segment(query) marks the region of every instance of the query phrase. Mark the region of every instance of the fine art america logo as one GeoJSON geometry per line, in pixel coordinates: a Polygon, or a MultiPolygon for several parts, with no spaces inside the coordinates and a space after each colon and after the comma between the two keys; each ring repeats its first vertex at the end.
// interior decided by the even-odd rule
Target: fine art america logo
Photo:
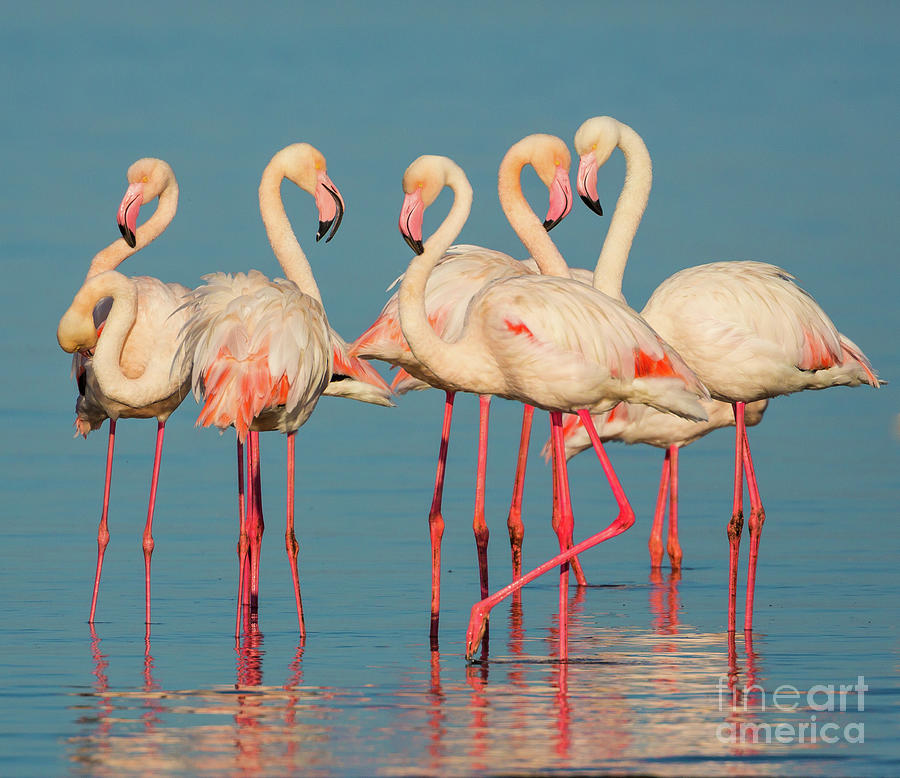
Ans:
{"type": "Polygon", "coordinates": [[[738,687],[729,683],[728,677],[724,675],[718,679],[718,711],[777,714],[793,714],[790,721],[769,722],[731,721],[720,723],[716,729],[716,737],[722,743],[743,745],[756,743],[807,744],[863,743],[865,738],[863,721],[844,721],[855,713],[865,711],[865,692],[869,690],[863,675],[858,677],[855,684],[816,684],[804,692],[791,685],[782,685],[770,692],[757,685],[738,687]],[[855,694],[855,707],[847,698],[855,694]]]}

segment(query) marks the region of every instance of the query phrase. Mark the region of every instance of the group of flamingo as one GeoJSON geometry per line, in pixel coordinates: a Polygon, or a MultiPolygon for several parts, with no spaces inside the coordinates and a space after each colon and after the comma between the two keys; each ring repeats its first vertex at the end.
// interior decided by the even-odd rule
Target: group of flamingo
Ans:
{"type": "Polygon", "coordinates": [[[650,193],[651,157],[637,132],[609,116],[585,121],[575,134],[578,194],[591,210],[602,215],[597,192],[597,171],[619,147],[626,159],[626,178],[594,271],[570,268],[547,233],[571,211],[570,151],[561,138],[532,134],[510,147],[499,167],[498,188],[502,210],[532,258],[522,261],[480,246],[453,245],[468,217],[474,194],[463,170],[445,156],[420,156],[404,171],[399,230],[415,255],[376,321],[349,346],[329,325],[310,265],[291,228],[279,191],[284,177],[314,196],[320,220],[316,240],[335,236],[345,205],[318,149],[300,142],[278,152],[264,170],[258,193],[267,236],[286,278],[270,280],[257,271],[210,274],[196,290],[146,277],[127,278],[114,268],[162,233],[176,212],[178,189],[172,169],[160,159],[142,159],[132,165],[117,219],[123,236],[98,254],[58,329],[59,344],[73,355],[77,381],[76,432],[86,435],[110,418],[105,484],[90,621],[95,615],[103,557],[108,541],[107,517],[116,421],[119,417],[156,418],[159,426],[144,537],[146,621],[150,622],[150,569],[153,513],[165,422],[191,388],[202,407],[197,425],[236,429],[239,533],[236,631],[257,613],[262,519],[258,432],[277,429],[287,435],[286,541],[301,636],[305,635],[293,524],[294,437],[324,393],[390,406],[393,392],[438,387],[446,396],[434,494],[428,520],[432,554],[431,639],[436,644],[440,604],[441,502],[454,398],[458,390],[480,396],[480,423],[474,526],[481,590],[466,632],[466,656],[471,659],[484,636],[491,608],[546,571],[559,567],[559,658],[567,659],[567,605],[570,562],[579,584],[586,583],[577,555],[629,528],[636,518],[603,446],[604,441],[642,442],[666,449],[649,548],[653,567],[662,564],[662,521],[669,501],[668,553],[673,569],[682,563],[677,534],[678,449],[719,427],[735,425],[734,504],[730,521],[728,631],[735,632],[738,550],[743,527],[744,479],[750,496],[750,548],[744,628],[750,632],[760,532],[765,519],[745,428],[760,421],[770,396],[840,385],[881,384],[866,358],[788,273],[770,264],[741,261],[711,263],[683,270],[660,284],[640,314],[628,306],[620,292],[626,261],[650,193]],[[525,407],[509,525],[513,582],[490,595],[487,566],[488,531],[484,511],[489,403],[494,395],[521,402],[525,407]],[[523,487],[534,408],[549,411],[551,436],[544,453],[553,461],[553,525],[560,553],[524,575],[521,570],[523,487]],[[566,459],[593,446],[617,502],[618,515],[605,529],[576,544],[566,459]],[[543,224],[525,200],[519,179],[526,164],[532,167],[549,191],[549,209],[543,224]],[[446,186],[453,192],[453,206],[438,228],[423,242],[424,213],[446,186]],[[400,369],[390,388],[365,359],[378,358],[400,369]],[[157,211],[137,227],[138,208],[158,197],[157,211]]]}

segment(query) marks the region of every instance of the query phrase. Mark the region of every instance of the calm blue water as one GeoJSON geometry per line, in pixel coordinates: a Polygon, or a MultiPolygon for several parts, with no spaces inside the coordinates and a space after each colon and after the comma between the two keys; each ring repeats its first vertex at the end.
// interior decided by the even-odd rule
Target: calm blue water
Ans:
{"type": "MultiPolygon", "coordinates": [[[[0,396],[4,627],[0,636],[0,774],[356,774],[591,773],[881,774],[898,773],[898,443],[896,90],[898,9],[892,4],[795,3],[785,6],[537,4],[342,4],[319,8],[272,4],[253,13],[228,4],[159,3],[131,11],[111,2],[7,8],[0,34],[0,94],[7,109],[0,155],[1,316],[8,336],[0,396]],[[298,436],[297,523],[309,639],[299,647],[283,541],[284,441],[277,435],[263,438],[266,519],[259,631],[233,640],[236,524],[233,438],[192,428],[197,408],[189,400],[168,424],[155,524],[153,624],[144,634],[141,539],[156,425],[128,420],[119,426],[106,560],[95,631],[87,625],[107,434],[72,440],[74,390],[53,332],[95,252],[118,236],[113,221],[130,161],[149,154],[171,162],[182,186],[179,214],[165,236],[121,269],[194,285],[205,271],[255,268],[277,275],[255,205],[259,173],[273,152],[293,140],[320,146],[349,207],[339,236],[327,246],[314,246],[315,217],[308,197],[285,187],[286,205],[315,270],[333,325],[350,339],[371,321],[409,256],[396,231],[402,169],[419,153],[449,153],[470,173],[478,204],[461,238],[522,255],[495,202],[496,165],[509,144],[531,131],[552,131],[569,140],[583,118],[604,112],[626,121],[644,136],[654,160],[654,190],[625,277],[625,293],[638,308],[660,280],[686,264],[725,258],[767,259],[791,270],[893,385],[880,390],[835,390],[777,399],[751,438],[768,517],[763,534],[753,643],[729,646],[724,629],[732,438],[725,432],[695,444],[682,455],[680,524],[686,565],[680,579],[649,574],[646,544],[661,457],[654,449],[615,447],[609,450],[640,519],[632,530],[583,558],[591,588],[572,593],[571,664],[555,663],[556,576],[527,587],[519,609],[506,602],[494,612],[488,661],[468,666],[462,657],[465,626],[479,587],[471,531],[476,402],[458,398],[446,487],[440,651],[428,647],[429,557],[426,526],[443,397],[433,392],[402,398],[395,410],[325,399],[298,436]],[[769,725],[770,742],[731,742],[748,725],[769,725]]],[[[510,575],[505,525],[520,418],[511,403],[493,403],[487,503],[492,587],[510,575]]],[[[549,471],[537,455],[548,425],[537,421],[526,495],[526,566],[537,565],[557,546],[549,524],[549,471]]],[[[595,462],[583,454],[571,466],[578,536],[607,525],[615,508],[595,462]]],[[[572,263],[593,266],[607,224],[579,206],[553,236],[572,263]]],[[[617,157],[600,174],[600,196],[611,213],[625,167],[617,157]]]]}

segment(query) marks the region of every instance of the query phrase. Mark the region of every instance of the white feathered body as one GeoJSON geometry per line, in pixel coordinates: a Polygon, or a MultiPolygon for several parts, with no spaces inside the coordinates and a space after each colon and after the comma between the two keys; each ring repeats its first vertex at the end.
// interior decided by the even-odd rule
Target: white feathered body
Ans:
{"type": "MultiPolygon", "coordinates": [[[[467,311],[472,298],[488,284],[496,280],[534,273],[525,264],[503,253],[478,246],[461,244],[452,246],[438,262],[428,279],[425,292],[426,313],[434,329],[445,341],[455,341],[463,331],[467,311]]],[[[400,328],[398,295],[396,291],[387,302],[376,320],[350,347],[350,353],[363,357],[380,359],[402,369],[391,386],[394,391],[401,394],[407,391],[431,388],[448,388],[414,357],[400,328]]],[[[395,288],[402,280],[402,274],[388,289],[395,288]]]]}
{"type": "Polygon", "coordinates": [[[105,418],[157,418],[164,422],[188,394],[190,382],[190,365],[177,357],[178,333],[187,318],[179,309],[189,289],[178,283],[164,283],[155,278],[140,276],[127,279],[114,271],[107,272],[131,286],[130,300],[115,303],[112,297],[103,297],[94,307],[94,324],[99,334],[93,353],[74,352],[71,370],[79,389],[76,405],[76,434],[86,435],[100,427],[105,418]],[[129,310],[132,300],[135,310],[129,310]]]}
{"type": "Polygon", "coordinates": [[[718,400],[747,402],[806,389],[818,389],[839,385],[855,386],[865,383],[878,387],[878,380],[863,352],[840,332],[812,297],[795,283],[792,275],[773,265],[756,261],[715,262],[686,269],[671,276],[656,289],[641,313],[648,323],[679,352],[718,400]]]}
{"type": "MultiPolygon", "coordinates": [[[[706,389],[684,362],[632,309],[573,279],[528,274],[495,282],[481,289],[469,307],[464,333],[455,343],[468,358],[460,361],[459,389],[510,398],[548,410],[575,411],[583,408],[602,413],[625,399],[697,419],[706,418],[698,399],[708,397],[706,389]],[[472,361],[479,359],[478,369],[473,371],[472,361]]],[[[454,384],[453,372],[443,370],[445,379],[454,384]]]]}
{"type": "Polygon", "coordinates": [[[203,277],[207,283],[190,293],[185,308],[190,318],[182,330],[182,348],[193,364],[192,383],[195,396],[203,405],[197,426],[235,427],[242,441],[249,430],[293,432],[305,423],[331,378],[333,363],[332,335],[323,307],[317,300],[301,292],[293,282],[282,279],[270,280],[257,270],[246,273],[214,273],[203,277]]]}

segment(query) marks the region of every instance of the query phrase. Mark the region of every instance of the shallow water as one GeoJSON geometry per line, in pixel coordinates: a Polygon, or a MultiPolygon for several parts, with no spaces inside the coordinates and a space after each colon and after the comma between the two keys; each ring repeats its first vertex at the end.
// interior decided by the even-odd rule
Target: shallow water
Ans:
{"type": "MultiPolygon", "coordinates": [[[[450,6],[267,4],[265,14],[235,6],[160,2],[129,19],[118,3],[23,4],[5,14],[0,36],[0,95],[11,114],[0,149],[0,254],[5,380],[0,382],[1,574],[5,618],[0,642],[0,774],[30,776],[54,774],[390,775],[585,772],[870,775],[900,774],[897,601],[900,480],[896,259],[896,31],[900,26],[896,4],[793,3],[783,8],[695,3],[625,5],[456,2],[450,6]],[[165,236],[121,268],[195,286],[204,272],[253,268],[278,274],[257,214],[257,178],[272,152],[301,139],[319,145],[348,204],[340,234],[328,246],[316,245],[310,199],[284,185],[285,204],[317,275],[332,325],[350,339],[372,321],[409,255],[396,230],[402,169],[419,153],[449,153],[468,170],[477,204],[461,240],[523,254],[496,205],[496,166],[508,144],[532,131],[551,131],[569,140],[583,118],[604,112],[627,121],[644,136],[654,161],[654,190],[625,274],[625,294],[638,308],[662,279],[681,267],[718,258],[771,260],[793,272],[892,384],[880,391],[842,389],[777,399],[750,437],[768,519],[763,530],[752,646],[726,638],[725,601],[732,442],[726,430],[696,443],[680,456],[682,575],[649,575],[646,542],[661,462],[660,451],[612,445],[609,452],[639,519],[634,529],[583,556],[590,587],[571,590],[570,663],[556,663],[556,575],[549,574],[494,610],[487,657],[468,665],[463,658],[465,626],[479,587],[471,531],[477,402],[458,397],[445,490],[442,611],[439,651],[429,650],[427,529],[443,397],[433,391],[404,397],[390,410],[325,398],[297,437],[297,529],[309,638],[300,647],[282,539],[284,438],[262,436],[266,532],[258,626],[234,642],[236,516],[233,438],[192,428],[197,408],[189,399],[168,423],[154,529],[153,624],[145,635],[141,544],[155,425],[127,420],[118,426],[107,552],[95,629],[87,625],[107,431],[72,440],[73,385],[52,333],[95,252],[118,236],[113,220],[129,162],[148,154],[171,161],[182,189],[178,215],[165,236]]],[[[521,416],[512,403],[493,402],[487,498],[491,587],[509,580],[506,518],[521,416]]],[[[536,419],[525,499],[525,567],[537,566],[558,546],[549,524],[549,472],[538,454],[548,423],[536,419]]],[[[608,525],[615,507],[594,459],[582,453],[570,467],[578,539],[608,525]]],[[[552,236],[572,263],[592,267],[608,224],[579,205],[552,236]]],[[[597,179],[610,214],[625,170],[616,154],[597,179]]],[[[543,189],[526,174],[525,192],[542,204],[543,189]]]]}

